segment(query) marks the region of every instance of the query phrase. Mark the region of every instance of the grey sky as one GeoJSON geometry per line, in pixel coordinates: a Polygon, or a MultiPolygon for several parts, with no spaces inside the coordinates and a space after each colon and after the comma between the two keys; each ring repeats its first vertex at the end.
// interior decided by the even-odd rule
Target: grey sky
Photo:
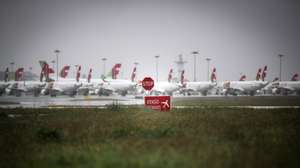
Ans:
{"type": "Polygon", "coordinates": [[[100,1],[74,0],[1,0],[0,11],[0,56],[1,60],[0,67],[2,72],[12,60],[18,65],[27,68],[32,66],[34,71],[39,72],[38,60],[45,60],[50,61],[55,59],[53,49],[61,49],[60,65],[65,64],[75,65],[80,63],[83,67],[83,72],[87,72],[91,66],[94,70],[94,78],[102,73],[102,57],[108,58],[106,66],[108,71],[114,63],[119,62],[123,64],[123,78],[129,78],[131,70],[135,61],[139,62],[138,77],[148,75],[155,76],[155,68],[154,55],[160,55],[159,72],[159,79],[167,79],[168,68],[175,67],[174,62],[179,54],[183,54],[188,63],[186,67],[188,79],[193,80],[193,61],[190,51],[199,50],[200,54],[197,63],[197,80],[206,80],[206,63],[204,59],[208,57],[212,58],[211,64],[217,68],[218,80],[237,80],[242,72],[250,79],[254,79],[257,69],[265,65],[269,66],[268,79],[271,80],[278,75],[279,64],[278,53],[286,55],[283,62],[283,79],[290,79],[293,73],[300,73],[300,46],[300,1],[296,0],[225,0],[214,1],[210,0],[154,0],[150,1],[140,0],[104,0],[100,1]]]}

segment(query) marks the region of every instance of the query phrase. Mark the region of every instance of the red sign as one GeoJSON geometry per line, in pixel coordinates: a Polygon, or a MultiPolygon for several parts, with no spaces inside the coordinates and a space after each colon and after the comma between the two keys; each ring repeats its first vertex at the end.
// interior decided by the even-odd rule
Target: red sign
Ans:
{"type": "Polygon", "coordinates": [[[145,96],[144,100],[145,102],[145,106],[155,110],[165,111],[169,111],[171,108],[171,100],[170,96],[145,96]]]}
{"type": "Polygon", "coordinates": [[[151,90],[154,86],[154,80],[153,79],[149,77],[145,77],[142,82],[142,85],[145,90],[151,90]]]}

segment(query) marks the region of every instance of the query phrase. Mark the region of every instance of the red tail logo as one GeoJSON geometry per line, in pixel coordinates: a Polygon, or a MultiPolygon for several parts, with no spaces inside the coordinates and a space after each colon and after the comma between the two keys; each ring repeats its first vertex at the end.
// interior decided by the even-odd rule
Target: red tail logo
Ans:
{"type": "Polygon", "coordinates": [[[273,82],[279,81],[279,78],[277,77],[276,76],[273,80],[273,82]]]}
{"type": "Polygon", "coordinates": [[[136,77],[136,72],[137,68],[135,66],[134,68],[131,75],[131,81],[134,82],[136,77]]]}
{"type": "Polygon", "coordinates": [[[181,73],[181,77],[180,81],[183,86],[185,87],[185,83],[184,82],[185,78],[184,75],[185,71],[183,70],[181,73]]]}
{"type": "Polygon", "coordinates": [[[168,82],[171,82],[172,81],[172,77],[173,69],[170,69],[168,76],[168,82]]]}
{"type": "Polygon", "coordinates": [[[260,80],[261,76],[261,72],[262,70],[263,69],[259,68],[257,73],[256,78],[257,81],[260,80]]]}
{"type": "Polygon", "coordinates": [[[77,70],[76,77],[76,81],[79,82],[80,76],[81,66],[79,66],[77,70]]]}
{"type": "Polygon", "coordinates": [[[20,81],[22,77],[24,72],[24,68],[18,68],[15,73],[15,81],[20,81]]]}
{"type": "Polygon", "coordinates": [[[211,74],[211,82],[216,82],[217,79],[216,74],[216,68],[213,68],[213,70],[211,74]]]}
{"type": "Polygon", "coordinates": [[[88,78],[87,79],[88,83],[90,83],[92,75],[91,72],[92,74],[92,69],[89,70],[88,78]]]}
{"type": "Polygon", "coordinates": [[[246,75],[242,75],[239,81],[245,81],[246,79],[246,75]]]}
{"type": "Polygon", "coordinates": [[[291,80],[292,81],[298,81],[298,74],[296,74],[298,73],[294,74],[291,80]]]}
{"type": "Polygon", "coordinates": [[[70,67],[71,66],[66,66],[68,65],[64,66],[60,72],[60,77],[65,78],[67,77],[70,67]]]}
{"type": "Polygon", "coordinates": [[[49,75],[50,73],[54,73],[54,70],[51,68],[49,66],[46,61],[39,61],[42,68],[40,75],[40,80],[42,83],[44,76],[46,79],[46,81],[49,81],[49,75]]]}
{"type": "Polygon", "coordinates": [[[267,66],[265,66],[261,76],[262,81],[266,81],[265,80],[267,73],[267,66]]]}
{"type": "Polygon", "coordinates": [[[117,65],[116,63],[112,69],[112,79],[117,79],[117,75],[118,75],[120,71],[121,65],[119,62],[117,65]]]}

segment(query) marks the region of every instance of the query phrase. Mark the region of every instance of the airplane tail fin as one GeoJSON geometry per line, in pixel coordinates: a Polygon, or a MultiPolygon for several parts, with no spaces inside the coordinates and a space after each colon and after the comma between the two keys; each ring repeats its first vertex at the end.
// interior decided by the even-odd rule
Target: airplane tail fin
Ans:
{"type": "Polygon", "coordinates": [[[136,68],[136,65],[133,69],[131,76],[131,81],[134,82],[136,77],[137,66],[136,68]]]}
{"type": "Polygon", "coordinates": [[[216,72],[216,68],[214,67],[212,72],[211,75],[211,82],[216,82],[217,81],[216,72]]]}
{"type": "Polygon", "coordinates": [[[24,68],[18,68],[15,73],[15,81],[20,81],[22,77],[24,72],[24,68]]]}
{"type": "Polygon", "coordinates": [[[262,69],[260,68],[259,67],[257,74],[256,75],[256,79],[257,81],[261,79],[261,73],[262,69]]]}
{"type": "Polygon", "coordinates": [[[9,68],[7,67],[5,71],[4,81],[7,82],[8,82],[9,78],[9,68]]]}
{"type": "Polygon", "coordinates": [[[273,82],[279,81],[279,78],[277,77],[276,76],[273,80],[273,82]]]}
{"type": "Polygon", "coordinates": [[[292,81],[298,81],[299,74],[298,76],[297,72],[296,74],[294,74],[291,80],[292,81]]]}
{"type": "Polygon", "coordinates": [[[172,81],[172,77],[173,69],[171,68],[168,75],[168,82],[171,82],[172,81]]]}
{"type": "Polygon", "coordinates": [[[239,80],[240,81],[245,81],[246,79],[246,75],[242,75],[239,80]]]}
{"type": "Polygon", "coordinates": [[[80,76],[81,66],[78,66],[77,72],[76,75],[76,81],[79,82],[80,76]]]}
{"type": "Polygon", "coordinates": [[[92,69],[90,68],[88,75],[87,82],[90,83],[92,75],[92,69]]]}
{"type": "Polygon", "coordinates": [[[117,79],[118,75],[119,75],[122,64],[118,63],[117,65],[116,63],[112,69],[112,79],[117,79]]]}
{"type": "Polygon", "coordinates": [[[185,87],[185,80],[184,82],[185,78],[184,75],[185,71],[184,70],[181,72],[181,76],[180,81],[183,87],[184,85],[185,87]]]}
{"type": "Polygon", "coordinates": [[[53,69],[49,67],[48,63],[45,61],[39,61],[41,68],[42,69],[40,75],[40,80],[42,83],[44,76],[46,79],[46,81],[49,81],[49,74],[54,73],[54,70],[53,69]]]}
{"type": "Polygon", "coordinates": [[[60,77],[65,78],[66,78],[70,69],[70,67],[71,66],[65,65],[60,72],[60,77]]]}
{"type": "Polygon", "coordinates": [[[265,66],[262,73],[261,77],[262,81],[265,81],[265,79],[267,75],[267,66],[265,66]]]}

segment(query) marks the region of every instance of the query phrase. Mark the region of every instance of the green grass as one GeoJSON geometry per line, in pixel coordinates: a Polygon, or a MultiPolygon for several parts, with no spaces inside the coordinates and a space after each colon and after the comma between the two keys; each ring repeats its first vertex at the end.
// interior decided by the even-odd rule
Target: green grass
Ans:
{"type": "Polygon", "coordinates": [[[300,137],[298,133],[300,129],[300,110],[295,109],[265,110],[213,108],[174,109],[170,112],[158,112],[142,108],[125,108],[119,107],[115,109],[0,109],[0,167],[131,167],[161,167],[165,168],[172,167],[275,167],[300,167],[300,137]],[[11,119],[7,114],[23,114],[11,119]]]}
{"type": "Polygon", "coordinates": [[[198,98],[192,97],[188,97],[173,99],[173,105],[186,106],[205,106],[209,107],[214,106],[267,106],[265,105],[272,106],[300,106],[300,96],[230,96],[226,97],[196,97],[198,98]]]}

